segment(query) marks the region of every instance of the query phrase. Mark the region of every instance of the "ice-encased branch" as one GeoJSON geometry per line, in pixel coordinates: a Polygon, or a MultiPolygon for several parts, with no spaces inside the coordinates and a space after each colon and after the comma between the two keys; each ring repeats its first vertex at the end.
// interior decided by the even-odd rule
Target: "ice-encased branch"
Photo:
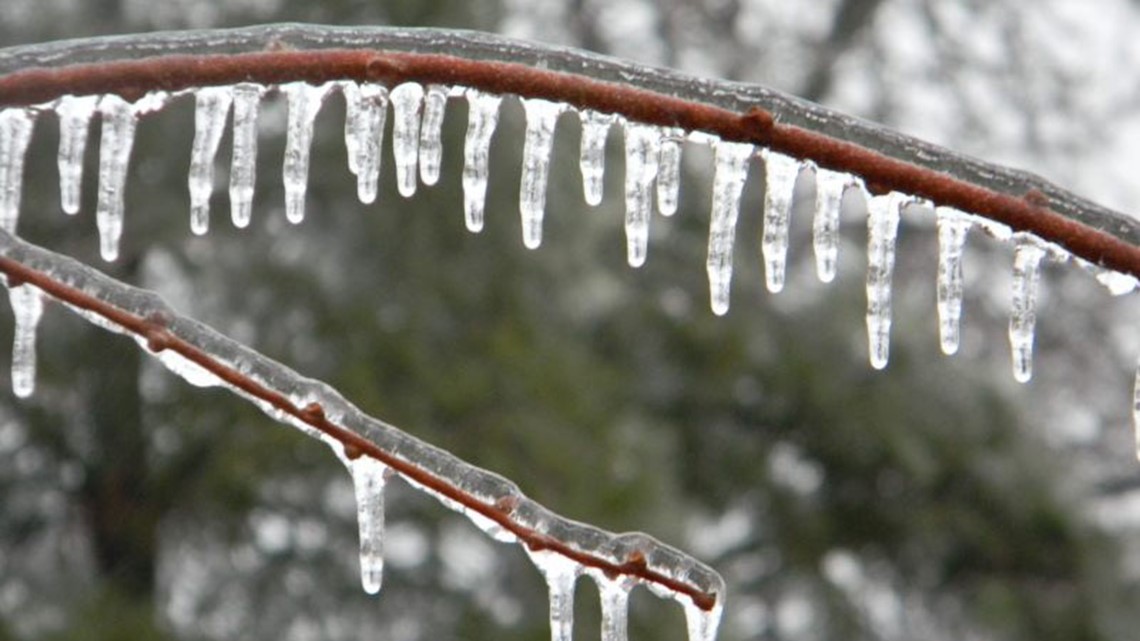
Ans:
{"type": "Polygon", "coordinates": [[[347,460],[367,456],[377,460],[411,483],[468,517],[489,534],[502,541],[516,541],[532,552],[554,553],[584,572],[646,585],[659,595],[673,596],[689,611],[697,610],[714,619],[722,611],[725,592],[723,579],[712,569],[686,554],[641,533],[615,534],[559,516],[525,496],[512,481],[469,464],[382,421],[363,413],[327,384],[306,377],[196,321],[177,314],[158,294],[122,283],[78,261],[31,244],[0,229],[0,269],[10,287],[29,284],[102,328],[132,336],[142,349],[157,357],[165,366],[197,385],[219,385],[254,403],[269,416],[341,448],[347,460]]]}
{"type": "Polygon", "coordinates": [[[1140,277],[1140,221],[1088,201],[1033,174],[987,163],[758,85],[699,78],[572,49],[520,41],[469,31],[282,24],[238,29],[155,33],[56,42],[0,50],[0,106],[44,104],[63,96],[116,93],[132,99],[150,90],[176,90],[249,81],[271,84],[299,81],[315,83],[347,79],[379,81],[391,85],[404,81],[460,85],[490,92],[567,103],[579,108],[619,114],[632,121],[709,133],[727,141],[755,143],[825,168],[859,175],[872,191],[897,191],[992,219],[1057,244],[1091,263],[1140,277]]]}

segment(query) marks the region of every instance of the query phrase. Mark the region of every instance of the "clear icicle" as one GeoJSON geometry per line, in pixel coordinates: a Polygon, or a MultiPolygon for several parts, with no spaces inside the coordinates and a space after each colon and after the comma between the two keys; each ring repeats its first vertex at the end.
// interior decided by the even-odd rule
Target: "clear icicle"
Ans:
{"type": "Polygon", "coordinates": [[[195,134],[192,147],[189,175],[189,188],[191,203],[191,231],[198,235],[206,234],[208,227],[210,198],[213,191],[214,167],[215,158],[229,112],[233,96],[229,87],[207,87],[195,91],[195,134]]]}
{"type": "Polygon", "coordinates": [[[594,575],[599,590],[602,620],[601,625],[601,641],[626,641],[628,637],[628,612],[630,593],[633,583],[624,577],[618,577],[613,580],[602,575],[594,575]]]}
{"type": "Polygon", "coordinates": [[[9,288],[9,296],[14,315],[15,323],[12,362],[12,385],[14,394],[22,399],[33,395],[35,384],[36,358],[35,343],[37,327],[43,311],[43,304],[41,292],[30,285],[23,285],[9,288]]]}
{"type": "Polygon", "coordinates": [[[424,91],[420,84],[412,82],[405,82],[391,90],[390,98],[393,108],[393,154],[396,167],[397,185],[399,193],[405,197],[412,197],[416,190],[416,173],[421,119],[420,114],[423,103],[424,91]]]}
{"type": "Polygon", "coordinates": [[[534,551],[524,547],[532,561],[544,576],[547,582],[549,593],[551,641],[572,641],[574,594],[576,579],[581,570],[580,566],[573,561],[548,550],[534,551]]]}
{"type": "Polygon", "coordinates": [[[542,240],[542,230],[551,152],[557,119],[565,108],[565,104],[538,99],[522,99],[527,121],[524,146],[522,174],[520,188],[520,208],[524,246],[530,249],[539,248],[542,240]]]}
{"type": "Polygon", "coordinates": [[[0,228],[11,233],[15,232],[19,214],[26,153],[35,121],[35,115],[32,110],[21,108],[0,109],[0,228]]]}
{"type": "Polygon", "coordinates": [[[1011,345],[1013,374],[1016,380],[1023,383],[1028,382],[1032,375],[1032,357],[1036,319],[1036,305],[1040,263],[1046,252],[1032,236],[1018,234],[1014,258],[1012,289],[1012,300],[1009,330],[1009,336],[1011,345]]]}
{"type": "Polygon", "coordinates": [[[869,343],[870,363],[876,369],[884,369],[888,363],[891,320],[891,289],[895,256],[895,251],[901,207],[907,203],[908,198],[896,191],[886,195],[873,197],[868,201],[868,265],[866,285],[868,304],[866,319],[869,343]]]}
{"type": "Polygon", "coordinates": [[[81,199],[81,183],[84,156],[87,144],[90,121],[97,107],[98,96],[64,96],[54,106],[59,119],[60,138],[57,163],[59,169],[61,206],[64,212],[71,215],[78,213],[81,199]]]}
{"type": "Polygon", "coordinates": [[[501,96],[486,93],[473,89],[467,89],[466,96],[469,104],[467,133],[465,138],[463,180],[465,221],[467,229],[472,232],[478,232],[482,230],[484,223],[485,200],[489,170],[489,151],[491,138],[498,124],[501,96]]]}
{"type": "Polygon", "coordinates": [[[244,228],[249,225],[256,179],[256,167],[258,143],[257,137],[260,103],[264,88],[260,85],[249,83],[241,83],[233,86],[233,144],[229,192],[233,225],[238,228],[244,228]]]}
{"type": "Polygon", "coordinates": [[[388,96],[387,89],[381,85],[371,83],[359,84],[349,81],[341,85],[346,104],[345,137],[349,169],[357,178],[357,192],[359,200],[365,204],[373,203],[377,197],[388,96]]]}
{"type": "Polygon", "coordinates": [[[723,608],[722,603],[719,599],[712,610],[703,610],[686,597],[679,597],[685,614],[689,641],[715,641],[723,608]]]}
{"type": "Polygon", "coordinates": [[[384,491],[386,480],[387,466],[374,459],[364,455],[349,461],[349,467],[353,477],[357,507],[360,542],[360,559],[362,587],[367,594],[376,594],[381,590],[384,560],[383,556],[384,522],[384,491]]]}
{"type": "Polygon", "coordinates": [[[822,168],[816,168],[816,185],[815,214],[813,224],[813,242],[818,278],[825,283],[833,282],[837,272],[841,205],[844,193],[851,184],[851,175],[822,168]]]}
{"type": "Polygon", "coordinates": [[[1140,460],[1140,362],[1138,362],[1134,381],[1133,394],[1132,415],[1134,426],[1134,432],[1137,458],[1140,460]]]}
{"type": "Polygon", "coordinates": [[[626,207],[625,228],[627,240],[627,258],[630,267],[641,267],[646,260],[649,231],[653,202],[653,182],[657,174],[661,132],[656,126],[627,122],[624,127],[626,160],[625,171],[625,197],[626,207]]]}
{"type": "Polygon", "coordinates": [[[283,181],[286,199],[286,217],[289,222],[297,224],[303,221],[309,171],[314,120],[331,86],[330,84],[315,86],[302,82],[293,82],[281,85],[281,91],[286,94],[288,101],[288,114],[285,155],[283,170],[283,181]]]}
{"type": "Polygon", "coordinates": [[[99,110],[102,116],[101,131],[98,196],[96,216],[100,239],[100,251],[104,260],[113,261],[118,257],[120,240],[123,226],[124,200],[127,172],[137,124],[137,117],[132,105],[116,95],[110,94],[102,97],[99,103],[99,110]]]}
{"type": "Polygon", "coordinates": [[[585,203],[592,206],[600,204],[603,194],[605,162],[605,143],[610,128],[615,120],[615,116],[590,110],[580,111],[581,130],[580,159],[579,163],[583,181],[585,203]]]}
{"type": "Polygon", "coordinates": [[[754,151],[752,145],[719,141],[714,143],[715,150],[714,173],[707,266],[712,311],[719,316],[728,312],[732,275],[733,248],[740,198],[747,175],[749,161],[754,151]]]}
{"type": "Polygon", "coordinates": [[[937,305],[939,321],[941,349],[947,355],[956,353],[959,347],[960,335],[959,329],[963,295],[963,276],[962,257],[965,240],[973,222],[959,211],[945,207],[938,207],[937,212],[937,220],[939,243],[939,260],[937,282],[937,305]]]}
{"type": "Polygon", "coordinates": [[[420,131],[419,152],[419,167],[421,180],[426,185],[434,185],[438,182],[442,158],[441,130],[449,91],[444,85],[432,84],[427,87],[423,101],[423,113],[420,131]]]}
{"type": "Polygon", "coordinates": [[[786,276],[786,261],[788,246],[788,233],[793,195],[801,163],[795,158],[768,150],[765,154],[766,182],[764,201],[764,217],[761,248],[765,264],[766,285],[769,291],[774,293],[783,290],[786,276]]]}
{"type": "Polygon", "coordinates": [[[670,129],[663,132],[660,148],[657,179],[656,179],[658,211],[665,216],[672,216],[678,208],[683,130],[670,129]]]}

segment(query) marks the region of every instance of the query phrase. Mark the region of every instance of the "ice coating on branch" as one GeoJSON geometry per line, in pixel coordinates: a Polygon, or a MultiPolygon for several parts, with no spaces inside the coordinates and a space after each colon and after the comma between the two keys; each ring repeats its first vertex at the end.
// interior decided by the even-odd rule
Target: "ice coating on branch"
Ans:
{"type": "Polygon", "coordinates": [[[1041,261],[1045,256],[1045,250],[1037,239],[1027,234],[1015,234],[1016,247],[1014,257],[1009,335],[1011,347],[1013,375],[1016,380],[1023,383],[1028,382],[1032,376],[1032,357],[1036,318],[1036,303],[1041,261]]]}
{"type": "Polygon", "coordinates": [[[57,162],[59,168],[61,207],[65,213],[72,215],[78,213],[81,199],[81,183],[84,156],[87,144],[90,121],[97,107],[98,96],[68,96],[61,97],[54,107],[59,119],[59,148],[57,162]]]}
{"type": "Polygon", "coordinates": [[[540,550],[536,551],[524,546],[525,550],[534,564],[544,576],[548,585],[549,597],[551,641],[572,641],[574,593],[576,579],[582,568],[579,564],[549,550],[540,550]]]}
{"type": "Polygon", "coordinates": [[[373,83],[358,84],[352,81],[345,81],[341,86],[346,105],[345,138],[349,169],[357,178],[357,192],[359,200],[366,205],[376,200],[381,164],[383,136],[387,110],[388,94],[387,89],[381,85],[373,83]]]}
{"type": "Polygon", "coordinates": [[[593,206],[600,204],[603,194],[605,162],[605,143],[610,128],[617,118],[611,114],[604,114],[591,110],[584,110],[579,113],[581,124],[581,136],[579,165],[583,180],[584,198],[587,204],[593,206]]]}
{"type": "Polygon", "coordinates": [[[1108,269],[1080,258],[1074,258],[1080,267],[1095,277],[1097,281],[1107,289],[1112,296],[1120,296],[1132,293],[1140,284],[1134,276],[1108,269]]]}
{"type": "Polygon", "coordinates": [[[520,210],[524,245],[531,250],[541,246],[543,221],[551,151],[556,123],[559,116],[566,108],[564,104],[540,99],[522,99],[526,116],[526,128],[520,189],[520,210]]]}
{"type": "Polygon", "coordinates": [[[423,112],[419,145],[419,165],[421,181],[426,185],[435,185],[439,179],[442,155],[441,131],[449,90],[445,85],[432,84],[427,87],[423,102],[423,112]]]}
{"type": "Polygon", "coordinates": [[[866,322],[868,334],[870,363],[876,369],[884,369],[888,363],[891,320],[891,291],[897,235],[901,209],[910,198],[895,191],[886,195],[872,197],[868,202],[868,265],[866,285],[868,303],[866,322]]]}
{"type": "Polygon", "coordinates": [[[649,231],[653,202],[653,184],[657,174],[661,132],[656,126],[627,122],[624,127],[626,160],[625,169],[625,200],[626,206],[625,229],[627,240],[627,259],[630,267],[641,267],[646,260],[649,231]]]}
{"type": "Polygon", "coordinates": [[[948,355],[958,352],[960,338],[959,329],[964,288],[962,260],[964,244],[968,233],[973,224],[971,219],[955,209],[939,206],[936,211],[939,243],[939,258],[937,280],[937,305],[939,321],[941,350],[948,355]]]}
{"type": "Polygon", "coordinates": [[[208,87],[199,89],[195,93],[195,135],[192,145],[191,160],[188,179],[191,204],[191,228],[193,233],[203,236],[208,230],[210,198],[213,191],[214,169],[215,158],[233,98],[231,89],[227,87],[208,87]]]}
{"type": "Polygon", "coordinates": [[[769,291],[774,293],[783,290],[786,276],[786,260],[788,245],[788,233],[793,195],[801,164],[798,159],[772,151],[764,151],[766,183],[764,201],[764,217],[761,247],[765,265],[766,284],[769,291]]]}
{"type": "Polygon", "coordinates": [[[464,158],[463,181],[465,222],[468,230],[472,232],[480,232],[484,224],[485,199],[488,181],[490,141],[498,123],[501,97],[474,89],[467,89],[466,94],[468,102],[468,125],[464,146],[464,158]]]}
{"type": "Polygon", "coordinates": [[[660,213],[665,216],[672,216],[678,209],[682,145],[684,132],[679,129],[666,129],[662,133],[656,182],[657,190],[657,206],[660,213]]]}
{"type": "Polygon", "coordinates": [[[283,182],[286,199],[286,217],[289,222],[296,224],[303,222],[309,172],[314,120],[333,84],[329,83],[316,86],[303,82],[293,82],[282,85],[280,89],[288,98],[288,115],[285,154],[283,169],[283,182]]]}
{"type": "Polygon", "coordinates": [[[35,120],[35,114],[31,109],[17,108],[0,109],[0,228],[14,233],[19,215],[25,159],[35,120]]]}
{"type": "Polygon", "coordinates": [[[420,84],[413,82],[405,82],[393,88],[390,93],[390,98],[393,108],[393,154],[396,167],[397,186],[400,194],[405,197],[412,197],[416,190],[416,171],[419,152],[419,142],[421,118],[421,110],[424,100],[424,89],[420,84]]]}
{"type": "Polygon", "coordinates": [[[40,290],[26,284],[9,288],[8,293],[14,316],[14,335],[11,376],[13,392],[17,397],[26,398],[31,396],[35,388],[36,357],[35,344],[37,328],[43,311],[43,302],[40,290]]]}
{"type": "Polygon", "coordinates": [[[850,174],[817,167],[815,171],[816,181],[815,211],[813,225],[813,244],[818,277],[821,282],[828,283],[833,281],[837,272],[838,253],[840,236],[839,231],[841,207],[844,192],[853,182],[850,174]]]}
{"type": "Polygon", "coordinates": [[[256,173],[258,120],[261,97],[265,90],[261,85],[249,83],[240,83],[232,87],[233,99],[233,143],[229,193],[233,226],[243,229],[249,225],[256,179],[256,173]]]}
{"type": "Polygon", "coordinates": [[[382,463],[367,456],[360,456],[349,461],[349,467],[354,481],[360,541],[360,562],[362,587],[367,594],[377,594],[381,589],[384,560],[383,556],[384,522],[384,490],[388,468],[382,463]]]}
{"type": "Polygon", "coordinates": [[[591,576],[595,579],[599,592],[602,619],[601,624],[601,641],[628,641],[628,612],[630,592],[635,583],[625,577],[606,578],[605,573],[591,572],[591,576]]]}
{"type": "Polygon", "coordinates": [[[100,250],[102,258],[107,261],[114,261],[118,256],[123,224],[126,177],[137,124],[137,117],[131,104],[116,95],[109,94],[102,97],[99,103],[99,110],[102,115],[99,170],[99,182],[96,217],[100,238],[100,250]]]}
{"type": "Polygon", "coordinates": [[[711,310],[717,315],[723,315],[728,312],[732,275],[733,247],[741,194],[747,176],[749,161],[753,153],[753,145],[747,144],[718,141],[714,143],[715,156],[707,267],[710,289],[711,310]]]}

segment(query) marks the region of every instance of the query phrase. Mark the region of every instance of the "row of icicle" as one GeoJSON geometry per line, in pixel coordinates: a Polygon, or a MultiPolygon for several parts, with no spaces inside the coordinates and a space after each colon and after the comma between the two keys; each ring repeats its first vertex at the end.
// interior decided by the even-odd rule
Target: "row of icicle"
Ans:
{"type": "MultiPolygon", "coordinates": [[[[619,116],[582,110],[580,163],[585,201],[591,206],[601,203],[608,129],[621,123],[625,139],[625,226],[628,264],[639,268],[646,260],[652,209],[668,217],[677,212],[681,151],[686,140],[711,144],[715,155],[707,265],[712,311],[721,316],[729,309],[735,231],[742,191],[752,158],[763,158],[766,182],[761,245],[767,289],[776,293],[784,287],[789,222],[795,185],[804,166],[812,166],[816,184],[813,242],[819,279],[828,283],[836,277],[840,212],[845,191],[854,187],[868,200],[867,327],[871,365],[879,370],[888,364],[891,317],[891,286],[901,209],[919,201],[898,191],[871,197],[858,177],[822,168],[773,151],[700,134],[626,121],[619,116]]],[[[412,197],[419,181],[428,186],[438,182],[442,155],[441,126],[449,97],[465,97],[469,104],[462,179],[466,227],[474,233],[483,229],[490,142],[496,127],[502,97],[473,89],[406,82],[389,90],[378,84],[341,81],[315,86],[299,82],[277,86],[289,103],[283,176],[288,221],[303,221],[314,121],[327,95],[338,88],[346,102],[345,138],[349,169],[357,178],[357,195],[364,204],[376,200],[385,122],[391,102],[393,151],[398,192],[412,197]]],[[[53,109],[60,122],[59,165],[62,209],[70,215],[79,212],[82,169],[90,120],[99,113],[101,128],[96,216],[103,259],[115,260],[122,231],[127,169],[139,116],[161,109],[172,96],[157,91],[132,104],[117,96],[68,96],[37,108],[10,108],[0,111],[0,227],[14,233],[18,217],[24,159],[38,112],[53,109]]],[[[941,348],[947,355],[957,352],[963,291],[962,256],[967,233],[976,225],[1014,245],[1012,304],[1009,330],[1015,379],[1026,382],[1031,377],[1036,291],[1043,259],[1066,260],[1066,252],[1033,236],[945,207],[936,207],[939,251],[937,302],[941,348]]],[[[215,160],[226,123],[232,110],[233,136],[229,192],[232,223],[240,229],[249,225],[255,188],[259,107],[270,87],[245,82],[232,86],[196,89],[195,130],[189,175],[192,232],[207,233],[215,160]]],[[[569,106],[540,99],[522,99],[526,124],[519,203],[523,241],[528,249],[540,246],[550,159],[556,123],[569,106]]],[[[369,593],[379,591],[382,557],[384,468],[364,457],[348,463],[355,479],[360,509],[362,583],[369,593]]],[[[14,393],[24,398],[34,391],[35,329],[42,310],[41,293],[27,285],[9,288],[16,321],[12,376],[14,393]]],[[[574,577],[532,554],[550,583],[554,639],[570,637],[564,585],[574,577]]],[[[620,590],[602,586],[607,641],[624,638],[624,605],[631,584],[620,590]]],[[[1083,264],[1116,294],[1133,290],[1136,279],[1083,264]]],[[[1134,415],[1140,429],[1140,379],[1138,375],[1134,415]]],[[[716,629],[706,623],[693,625],[692,630],[716,629]]]]}

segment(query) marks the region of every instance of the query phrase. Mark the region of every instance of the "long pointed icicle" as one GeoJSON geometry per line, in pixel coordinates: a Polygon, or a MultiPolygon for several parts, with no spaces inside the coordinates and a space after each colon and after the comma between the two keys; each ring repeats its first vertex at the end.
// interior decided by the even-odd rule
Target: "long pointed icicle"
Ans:
{"type": "Polygon", "coordinates": [[[398,192],[404,197],[412,197],[416,191],[418,151],[424,90],[420,84],[413,82],[407,82],[399,85],[390,91],[390,98],[393,108],[393,153],[396,170],[398,192]]]}
{"type": "Polygon", "coordinates": [[[265,90],[263,86],[251,83],[239,83],[233,87],[233,126],[232,161],[229,191],[232,221],[235,228],[244,228],[248,226],[251,218],[253,198],[256,180],[256,167],[258,143],[257,136],[261,96],[265,90]]]}
{"type": "Polygon", "coordinates": [[[876,369],[884,369],[888,362],[891,321],[891,290],[895,257],[895,248],[901,209],[907,202],[908,198],[896,191],[886,195],[872,197],[868,202],[868,264],[866,286],[868,305],[866,317],[871,365],[876,369]]]}
{"type": "Polygon", "coordinates": [[[361,456],[348,462],[353,477],[357,506],[360,546],[361,581],[364,591],[369,594],[376,594],[381,590],[384,560],[383,556],[384,522],[384,490],[386,481],[387,467],[378,461],[366,456],[361,456]]]}
{"type": "Polygon", "coordinates": [[[448,97],[448,88],[442,85],[430,84],[426,89],[423,101],[423,113],[420,131],[419,152],[419,164],[420,176],[423,183],[428,186],[435,185],[439,179],[442,157],[442,146],[441,139],[442,125],[448,97]]]}
{"type": "Polygon", "coordinates": [[[681,158],[684,131],[676,128],[664,130],[660,146],[658,173],[656,178],[658,211],[664,216],[671,216],[678,210],[681,158]]]}
{"type": "Polygon", "coordinates": [[[774,293],[783,290],[786,277],[786,260],[788,248],[788,233],[793,195],[801,164],[799,160],[777,152],[767,151],[764,155],[765,160],[766,176],[764,203],[764,217],[761,246],[765,264],[766,285],[769,291],[774,293]]]}
{"type": "Polygon", "coordinates": [[[292,82],[281,86],[281,90],[288,97],[288,117],[283,178],[286,200],[286,217],[289,222],[297,224],[303,221],[305,212],[305,200],[307,192],[314,121],[332,85],[328,83],[316,86],[303,82],[292,82]]]}
{"type": "Polygon", "coordinates": [[[749,161],[754,152],[753,145],[718,141],[714,143],[715,149],[714,173],[707,267],[710,289],[711,310],[717,315],[723,315],[728,312],[732,277],[733,247],[741,194],[747,176],[749,161]]]}
{"type": "Polygon", "coordinates": [[[840,215],[843,196],[846,190],[852,183],[852,177],[848,174],[817,167],[815,171],[816,179],[815,213],[813,224],[813,243],[818,277],[821,282],[829,283],[834,280],[837,272],[838,258],[840,215]]]}
{"type": "Polygon", "coordinates": [[[20,209],[25,158],[35,121],[34,111],[22,108],[10,108],[0,111],[0,228],[11,233],[15,232],[20,209]]]}
{"type": "Polygon", "coordinates": [[[102,116],[100,149],[99,182],[96,216],[100,237],[100,249],[102,258],[107,261],[115,261],[119,253],[119,242],[122,234],[124,210],[124,197],[128,167],[138,119],[131,104],[116,95],[108,94],[100,99],[99,110],[102,116]]]}
{"type": "Polygon", "coordinates": [[[529,548],[524,548],[535,565],[544,576],[548,584],[550,609],[550,628],[552,641],[572,641],[575,581],[581,569],[579,565],[565,557],[546,550],[533,551],[529,548]]]}
{"type": "Polygon", "coordinates": [[[474,89],[467,89],[466,94],[468,102],[468,125],[464,147],[464,160],[463,179],[465,223],[468,230],[472,232],[480,232],[484,225],[485,200],[488,182],[490,141],[498,123],[501,100],[501,96],[482,92],[474,89]]]}
{"type": "Polygon", "coordinates": [[[14,394],[21,398],[30,397],[34,391],[35,383],[36,361],[35,341],[37,328],[43,309],[42,293],[29,284],[9,288],[9,298],[14,314],[15,323],[12,362],[12,386],[14,394]]]}
{"type": "Polygon", "coordinates": [[[1134,382],[1132,404],[1132,415],[1134,427],[1134,433],[1137,459],[1140,460],[1140,362],[1138,362],[1134,382]]]}
{"type": "Polygon", "coordinates": [[[522,99],[527,121],[524,146],[522,174],[520,188],[520,210],[524,245],[531,250],[541,246],[544,213],[551,152],[557,119],[565,109],[565,104],[539,99],[522,99]]]}
{"type": "Polygon", "coordinates": [[[208,230],[210,198],[213,191],[214,169],[215,158],[232,102],[232,91],[227,87],[206,87],[195,91],[195,134],[192,146],[191,161],[188,180],[191,203],[191,228],[193,233],[203,236],[208,230]]]}
{"type": "Polygon", "coordinates": [[[98,96],[64,96],[55,104],[55,110],[59,119],[60,138],[57,162],[59,170],[61,207],[66,214],[73,215],[78,213],[80,207],[83,164],[87,144],[90,122],[98,103],[98,96]]]}
{"type": "Polygon", "coordinates": [[[681,601],[685,614],[689,641],[715,641],[723,608],[723,604],[719,600],[712,610],[703,610],[688,600],[681,601]]]}
{"type": "Polygon", "coordinates": [[[580,155],[579,165],[582,176],[585,202],[591,206],[599,205],[603,196],[606,140],[609,130],[616,118],[611,114],[604,114],[591,110],[584,110],[580,112],[581,130],[580,155]]]}
{"type": "Polygon", "coordinates": [[[630,592],[634,584],[625,577],[609,578],[602,574],[596,574],[592,573],[597,583],[600,599],[602,620],[601,625],[601,641],[628,641],[628,612],[630,592]]]}
{"type": "Polygon", "coordinates": [[[627,122],[624,127],[626,160],[625,171],[625,197],[626,209],[625,228],[627,239],[627,258],[630,267],[640,267],[646,261],[649,231],[653,202],[653,182],[657,174],[661,132],[656,126],[627,122]]]}
{"type": "Polygon", "coordinates": [[[937,281],[937,305],[939,321],[941,350],[948,355],[956,353],[959,347],[960,337],[959,329],[964,288],[962,260],[964,244],[972,223],[965,215],[951,208],[939,207],[937,211],[937,222],[939,242],[939,261],[937,281]]]}
{"type": "Polygon", "coordinates": [[[1032,376],[1032,357],[1036,319],[1036,304],[1041,260],[1045,257],[1045,251],[1034,237],[1019,234],[1015,236],[1017,244],[1014,255],[1012,290],[1012,299],[1009,332],[1011,346],[1013,375],[1016,380],[1023,383],[1028,382],[1032,376]]]}
{"type": "Polygon", "coordinates": [[[357,178],[357,194],[360,201],[365,204],[373,203],[377,197],[382,153],[382,147],[388,100],[388,90],[381,85],[373,83],[359,84],[349,81],[341,85],[346,104],[345,139],[349,169],[357,178]]]}

